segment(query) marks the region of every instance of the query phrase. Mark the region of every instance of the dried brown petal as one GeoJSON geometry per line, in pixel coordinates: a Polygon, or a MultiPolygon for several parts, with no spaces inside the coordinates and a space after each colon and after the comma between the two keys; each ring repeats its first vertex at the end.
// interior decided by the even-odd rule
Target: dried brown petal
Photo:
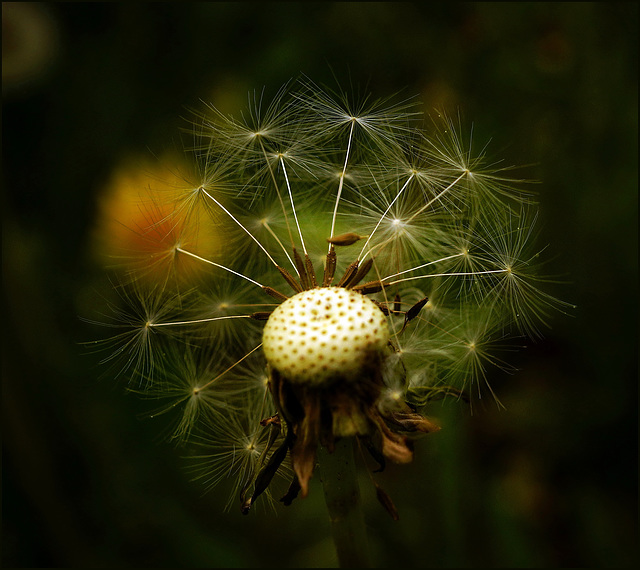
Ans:
{"type": "Polygon", "coordinates": [[[406,437],[383,437],[383,442],[382,451],[385,456],[393,462],[401,464],[410,463],[413,459],[413,452],[407,445],[406,437]]]}
{"type": "Polygon", "coordinates": [[[374,418],[379,427],[382,438],[382,452],[385,457],[396,463],[410,463],[413,459],[413,451],[409,448],[406,437],[392,432],[381,417],[378,416],[374,418]]]}
{"type": "Polygon", "coordinates": [[[402,430],[410,432],[431,433],[439,431],[441,427],[433,421],[417,413],[396,412],[389,415],[388,420],[399,426],[402,430]]]}

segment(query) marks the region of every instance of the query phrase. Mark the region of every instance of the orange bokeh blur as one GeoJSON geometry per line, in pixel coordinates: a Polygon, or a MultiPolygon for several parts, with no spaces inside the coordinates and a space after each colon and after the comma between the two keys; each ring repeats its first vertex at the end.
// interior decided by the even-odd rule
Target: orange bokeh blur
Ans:
{"type": "Polygon", "coordinates": [[[189,166],[183,157],[168,155],[159,160],[132,158],[125,159],[115,168],[110,179],[99,196],[98,209],[94,233],[94,252],[99,262],[138,279],[149,279],[156,283],[175,278],[190,281],[209,271],[207,264],[176,250],[177,246],[206,259],[213,259],[220,251],[223,231],[220,220],[214,220],[209,210],[198,204],[186,207],[184,197],[199,186],[194,176],[188,177],[189,166]]]}

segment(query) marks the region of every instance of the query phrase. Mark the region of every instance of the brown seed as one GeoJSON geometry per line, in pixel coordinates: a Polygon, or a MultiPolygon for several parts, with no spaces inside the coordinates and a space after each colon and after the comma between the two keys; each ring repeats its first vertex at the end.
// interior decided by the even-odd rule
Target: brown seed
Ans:
{"type": "Polygon", "coordinates": [[[364,295],[372,293],[376,293],[382,290],[383,286],[382,282],[378,280],[372,281],[353,287],[353,290],[361,293],[364,295]]]}
{"type": "Polygon", "coordinates": [[[326,240],[333,245],[342,246],[346,246],[351,245],[366,236],[361,236],[358,234],[350,232],[339,235],[331,237],[326,240]]]}
{"type": "Polygon", "coordinates": [[[251,318],[255,320],[268,320],[268,319],[271,314],[270,310],[269,312],[255,312],[250,315],[250,319],[251,318]]]}
{"type": "Polygon", "coordinates": [[[324,273],[322,287],[328,287],[331,283],[335,274],[336,264],[336,255],[334,247],[332,245],[329,252],[326,257],[324,273]]]}
{"type": "Polygon", "coordinates": [[[279,266],[276,266],[278,270],[283,277],[296,293],[302,292],[303,288],[287,270],[279,266]]]}
{"type": "Polygon", "coordinates": [[[373,258],[370,258],[366,261],[359,267],[357,272],[348,285],[345,285],[345,287],[352,287],[358,284],[367,275],[371,268],[373,264],[373,258]]]}
{"type": "Polygon", "coordinates": [[[283,294],[269,286],[262,286],[263,290],[268,294],[276,299],[280,300],[281,301],[287,300],[289,297],[283,294]]]}
{"type": "Polygon", "coordinates": [[[338,283],[338,287],[348,287],[348,285],[355,275],[357,271],[359,262],[357,260],[348,265],[343,276],[338,283]]]}

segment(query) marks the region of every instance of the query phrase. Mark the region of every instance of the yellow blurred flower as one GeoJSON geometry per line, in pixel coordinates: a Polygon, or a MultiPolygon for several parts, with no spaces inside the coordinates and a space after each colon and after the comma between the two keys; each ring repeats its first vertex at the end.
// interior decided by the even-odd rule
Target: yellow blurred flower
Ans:
{"type": "Polygon", "coordinates": [[[115,167],[110,179],[99,196],[93,250],[100,263],[109,265],[126,274],[135,274],[135,279],[148,279],[157,283],[176,278],[190,280],[207,272],[208,268],[192,256],[180,255],[179,248],[188,247],[190,251],[210,259],[215,257],[219,251],[223,231],[219,220],[213,219],[210,211],[195,204],[186,209],[177,200],[191,189],[197,190],[200,186],[196,175],[187,175],[189,166],[185,158],[168,154],[157,161],[136,157],[128,157],[115,167]]]}

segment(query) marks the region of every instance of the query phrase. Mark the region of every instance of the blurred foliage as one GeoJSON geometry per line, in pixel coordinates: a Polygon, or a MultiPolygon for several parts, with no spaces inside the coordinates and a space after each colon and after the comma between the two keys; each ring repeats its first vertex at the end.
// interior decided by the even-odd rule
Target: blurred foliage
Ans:
{"type": "Polygon", "coordinates": [[[264,567],[327,566],[334,564],[329,529],[317,481],[309,497],[273,514],[224,512],[225,490],[207,494],[183,472],[180,451],[158,441],[163,428],[141,417],[146,404],[128,396],[78,344],[102,334],[77,317],[95,317],[109,288],[91,239],[101,192],[119,163],[142,152],[161,153],[178,148],[188,109],[209,101],[228,113],[243,105],[248,90],[266,85],[270,92],[301,72],[319,82],[338,80],[381,96],[399,90],[424,100],[426,108],[460,109],[478,141],[491,139],[490,154],[510,164],[534,163],[522,173],[539,181],[541,244],[550,243],[550,272],[566,283],[550,285],[550,292],[579,305],[573,316],[556,318],[544,340],[513,356],[520,372],[490,379],[507,410],[498,411],[491,401],[470,411],[463,404],[435,402],[430,409],[444,430],[418,444],[416,464],[386,471],[383,484],[400,510],[401,521],[394,523],[376,503],[372,489],[362,481],[375,557],[383,567],[628,567],[637,560],[637,3],[248,3],[3,3],[3,567],[264,567]]]}

